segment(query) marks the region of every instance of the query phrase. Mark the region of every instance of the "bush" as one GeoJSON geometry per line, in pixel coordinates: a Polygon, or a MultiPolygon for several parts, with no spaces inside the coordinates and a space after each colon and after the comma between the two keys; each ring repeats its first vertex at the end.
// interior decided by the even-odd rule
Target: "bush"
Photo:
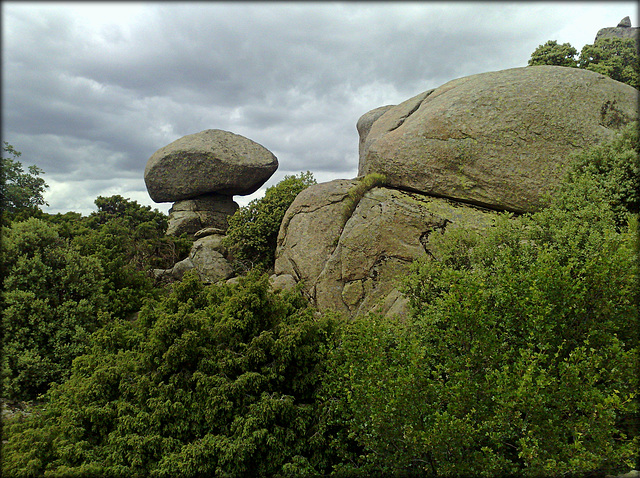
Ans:
{"type": "Polygon", "coordinates": [[[4,271],[3,319],[2,324],[4,333],[2,371],[4,390],[3,395],[9,399],[32,400],[47,390],[50,382],[63,380],[68,377],[72,360],[85,351],[89,335],[108,319],[106,297],[103,291],[105,283],[100,262],[95,257],[84,257],[64,239],[59,236],[57,227],[39,219],[31,218],[23,222],[14,222],[10,228],[3,228],[3,246],[2,263],[4,271]]]}
{"type": "MultiPolygon", "coordinates": [[[[332,351],[323,388],[324,417],[343,466],[353,474],[431,474],[441,476],[491,476],[502,475],[547,476],[621,473],[633,468],[640,449],[638,386],[638,302],[638,214],[626,215],[627,222],[621,227],[610,204],[615,184],[607,179],[626,177],[628,162],[608,156],[606,169],[591,170],[589,159],[618,149],[625,142],[620,138],[578,158],[576,168],[547,210],[518,217],[503,216],[484,236],[452,230],[434,238],[434,257],[416,263],[405,287],[413,309],[412,318],[396,322],[374,316],[360,317],[345,329],[338,348],[332,351]]],[[[627,190],[623,180],[618,187],[627,190]]]]}
{"type": "Polygon", "coordinates": [[[267,189],[263,198],[253,200],[246,206],[239,209],[234,215],[229,218],[229,226],[225,243],[233,257],[236,268],[245,271],[259,265],[267,270],[273,267],[278,234],[281,223],[287,210],[297,195],[303,190],[316,183],[311,173],[307,172],[294,176],[287,176],[276,185],[267,189]]]}
{"type": "Polygon", "coordinates": [[[569,67],[576,67],[596,72],[629,85],[640,90],[640,57],[638,53],[638,43],[632,38],[607,38],[599,40],[593,44],[588,44],[583,47],[580,53],[576,59],[577,50],[568,43],[560,45],[555,41],[549,41],[545,44],[538,47],[532,54],[528,62],[528,66],[541,65],[553,65],[569,67]]]}
{"type": "Polygon", "coordinates": [[[194,274],[188,273],[167,298],[145,304],[137,322],[115,321],[93,335],[91,352],[75,360],[71,379],[49,392],[46,411],[5,427],[8,441],[3,448],[3,472],[12,476],[28,474],[55,476],[85,475],[126,476],[271,476],[287,472],[296,476],[305,470],[312,474],[315,470],[313,444],[318,420],[314,400],[326,347],[334,326],[330,319],[314,319],[314,313],[298,293],[271,294],[267,276],[253,273],[242,279],[239,285],[203,286],[194,274]]]}
{"type": "Polygon", "coordinates": [[[640,58],[638,54],[638,43],[633,38],[606,38],[592,44],[587,44],[582,48],[578,62],[579,67],[599,73],[610,77],[615,80],[625,83],[637,89],[640,89],[640,58]]]}

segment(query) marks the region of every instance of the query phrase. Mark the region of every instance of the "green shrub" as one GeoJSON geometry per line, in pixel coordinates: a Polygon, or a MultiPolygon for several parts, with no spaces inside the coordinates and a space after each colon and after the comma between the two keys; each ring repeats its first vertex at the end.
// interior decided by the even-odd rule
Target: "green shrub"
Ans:
{"type": "MultiPolygon", "coordinates": [[[[441,476],[496,476],[500,475],[547,476],[623,473],[634,467],[640,450],[638,355],[640,351],[638,332],[638,214],[625,215],[627,222],[621,227],[611,202],[615,185],[608,177],[625,177],[629,162],[609,156],[603,173],[591,171],[589,159],[607,151],[619,151],[620,138],[578,158],[576,168],[545,211],[518,217],[503,216],[484,236],[450,229],[434,238],[434,255],[416,263],[405,285],[413,316],[397,322],[373,316],[360,317],[347,326],[327,365],[329,374],[322,387],[327,438],[341,458],[341,468],[353,474],[429,474],[441,476]]],[[[617,181],[619,188],[626,191],[625,181],[617,181]]]]}
{"type": "Polygon", "coordinates": [[[3,228],[2,265],[5,273],[4,284],[2,325],[4,334],[2,367],[3,397],[30,401],[47,390],[50,382],[64,380],[69,374],[72,360],[83,353],[88,343],[88,336],[108,319],[104,274],[100,263],[96,258],[83,256],[63,238],[59,236],[57,227],[39,219],[31,218],[23,222],[15,222],[8,228],[3,228]]]}
{"type": "Polygon", "coordinates": [[[578,62],[579,67],[599,73],[610,77],[615,80],[625,83],[637,89],[640,89],[640,58],[638,54],[638,44],[636,40],[631,38],[606,38],[592,44],[587,44],[582,48],[578,62]]]}
{"type": "Polygon", "coordinates": [[[239,209],[229,220],[229,226],[225,243],[233,257],[236,268],[245,271],[255,266],[261,266],[267,269],[273,268],[278,232],[284,216],[287,210],[297,195],[303,190],[316,183],[311,173],[307,172],[294,176],[287,176],[276,185],[267,189],[264,197],[252,201],[246,206],[239,209]]]}
{"type": "Polygon", "coordinates": [[[531,56],[528,62],[528,66],[545,65],[551,65],[569,67],[578,67],[576,58],[577,50],[568,43],[559,44],[554,40],[550,40],[543,45],[538,46],[531,56]]]}
{"type": "Polygon", "coordinates": [[[528,62],[528,66],[541,65],[554,65],[568,67],[575,67],[585,69],[599,73],[640,90],[640,57],[638,53],[638,45],[635,39],[627,38],[603,38],[592,44],[585,44],[577,58],[576,56],[577,50],[568,43],[558,44],[556,40],[551,40],[537,48],[532,54],[528,62]]]}
{"type": "Polygon", "coordinates": [[[3,450],[3,473],[12,476],[28,474],[54,476],[271,476],[286,472],[294,476],[305,470],[313,475],[317,466],[313,443],[318,422],[314,398],[328,341],[333,333],[333,321],[317,318],[299,293],[271,294],[267,276],[252,272],[237,285],[203,286],[195,274],[188,273],[166,299],[148,302],[135,322],[115,321],[94,334],[90,352],[74,361],[72,378],[49,393],[45,411],[6,426],[3,450]]]}
{"type": "MultiPolygon", "coordinates": [[[[576,190],[576,182],[588,180],[589,187],[600,192],[613,211],[618,228],[626,226],[629,214],[637,215],[640,211],[640,148],[638,122],[633,122],[623,127],[620,132],[613,140],[591,148],[576,157],[564,186],[565,193],[561,191],[560,194],[572,194],[571,189],[576,190]]],[[[558,205],[564,201],[558,200],[558,205]]]]}

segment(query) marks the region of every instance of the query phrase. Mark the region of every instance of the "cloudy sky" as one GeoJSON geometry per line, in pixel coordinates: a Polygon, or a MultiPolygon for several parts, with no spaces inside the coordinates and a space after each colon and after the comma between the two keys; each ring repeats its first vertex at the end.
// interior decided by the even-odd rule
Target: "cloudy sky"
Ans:
{"type": "MultiPolygon", "coordinates": [[[[275,184],[286,175],[310,170],[319,182],[339,178],[351,178],[357,175],[358,137],[355,125],[361,115],[378,106],[398,103],[421,92],[460,77],[478,73],[525,66],[534,48],[552,39],[578,48],[593,41],[599,28],[616,26],[623,17],[630,16],[633,26],[639,26],[636,2],[585,2],[581,3],[379,2],[260,3],[180,2],[108,3],[2,2],[2,138],[22,153],[22,165],[36,164],[46,172],[48,212],[92,212],[96,197],[118,194],[166,212],[172,204],[153,204],[146,191],[142,175],[148,158],[158,149],[183,136],[211,128],[231,131],[260,143],[276,155],[281,166],[265,187],[275,184]]],[[[241,206],[264,193],[264,187],[253,196],[234,197],[241,206]]]]}

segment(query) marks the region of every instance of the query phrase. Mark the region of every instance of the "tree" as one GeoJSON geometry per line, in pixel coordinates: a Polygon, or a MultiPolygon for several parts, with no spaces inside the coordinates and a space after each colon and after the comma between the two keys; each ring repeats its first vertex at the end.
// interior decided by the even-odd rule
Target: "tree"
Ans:
{"type": "Polygon", "coordinates": [[[278,233],[282,221],[287,210],[295,198],[300,192],[316,182],[311,173],[307,172],[294,176],[287,176],[276,185],[268,188],[263,198],[253,200],[245,207],[239,209],[229,220],[229,225],[225,242],[235,260],[236,267],[245,270],[259,265],[267,269],[273,267],[278,233]]]}
{"type": "Polygon", "coordinates": [[[627,84],[640,90],[640,58],[638,54],[638,45],[634,39],[610,38],[603,38],[592,44],[585,44],[576,60],[577,51],[568,42],[560,45],[555,41],[550,40],[545,44],[538,47],[532,54],[528,66],[541,65],[553,65],[585,69],[605,75],[613,79],[627,84]]]}
{"type": "Polygon", "coordinates": [[[28,172],[24,171],[22,165],[17,159],[21,156],[21,152],[15,150],[14,147],[5,141],[3,146],[2,165],[2,177],[0,183],[0,202],[2,210],[8,213],[13,214],[22,211],[30,211],[37,210],[39,206],[47,204],[43,196],[44,191],[48,186],[43,179],[39,177],[44,171],[34,165],[28,167],[28,172]],[[4,153],[8,153],[11,156],[6,158],[4,153]]]}
{"type": "Polygon", "coordinates": [[[591,45],[587,44],[581,49],[578,65],[579,67],[599,73],[610,77],[615,80],[625,83],[637,89],[640,89],[640,58],[638,54],[638,44],[634,39],[628,38],[606,38],[598,41],[591,45]]]}
{"type": "Polygon", "coordinates": [[[542,65],[552,65],[568,67],[577,67],[577,59],[576,61],[577,50],[568,43],[559,44],[554,40],[549,40],[544,45],[540,45],[532,54],[528,64],[529,66],[542,65]]]}

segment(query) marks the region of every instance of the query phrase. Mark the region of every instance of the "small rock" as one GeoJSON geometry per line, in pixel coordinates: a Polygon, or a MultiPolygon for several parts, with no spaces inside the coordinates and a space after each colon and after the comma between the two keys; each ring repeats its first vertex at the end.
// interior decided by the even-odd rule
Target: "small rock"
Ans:
{"type": "Polygon", "coordinates": [[[273,274],[270,278],[271,287],[273,291],[286,291],[291,290],[295,287],[297,283],[293,277],[289,274],[285,274],[279,275],[273,274]]]}
{"type": "Polygon", "coordinates": [[[631,27],[631,21],[629,16],[627,16],[621,20],[617,26],[618,27],[627,28],[631,27]]]}

